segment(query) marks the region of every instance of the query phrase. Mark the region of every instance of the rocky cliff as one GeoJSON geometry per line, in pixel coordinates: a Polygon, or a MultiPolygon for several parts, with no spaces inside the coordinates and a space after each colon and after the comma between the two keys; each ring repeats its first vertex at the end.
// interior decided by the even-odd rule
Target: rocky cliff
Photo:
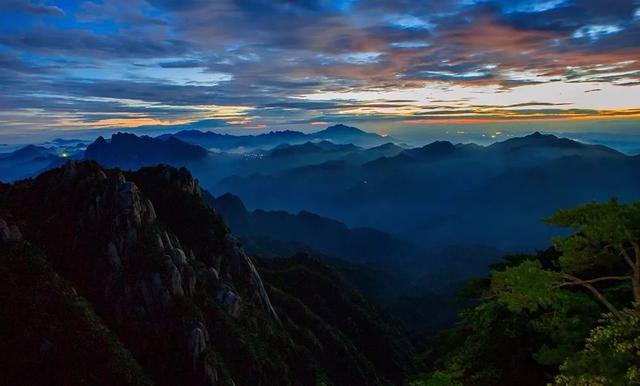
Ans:
{"type": "MultiPolygon", "coordinates": [[[[3,305],[12,305],[2,315],[2,321],[20,332],[20,322],[13,317],[20,313],[41,321],[40,309],[25,310],[20,306],[40,297],[33,287],[51,288],[47,298],[59,306],[52,306],[52,323],[65,324],[59,303],[87,302],[88,309],[76,314],[74,325],[104,331],[111,345],[95,341],[97,355],[83,355],[85,369],[91,369],[109,384],[153,383],[163,385],[260,385],[315,384],[324,378],[334,384],[345,384],[340,375],[324,369],[316,348],[310,349],[291,332],[300,333],[301,328],[292,324],[289,316],[285,326],[273,307],[262,280],[252,261],[229,232],[223,221],[204,203],[198,183],[187,170],[161,166],[126,173],[116,169],[106,169],[93,162],[72,162],[32,179],[0,186],[0,263],[9,278],[21,277],[23,262],[30,259],[38,262],[49,274],[29,276],[30,283],[10,286],[3,291],[3,305]]],[[[60,377],[60,372],[73,375],[66,384],[81,384],[72,364],[63,360],[78,356],[77,349],[43,322],[35,327],[37,337],[13,342],[13,346],[30,353],[30,366],[36,369],[46,368],[40,383],[46,383],[47,376],[60,377]],[[56,347],[52,355],[40,355],[41,347],[56,347]]],[[[353,362],[359,376],[350,378],[350,384],[384,384],[366,357],[360,356],[353,362]]],[[[18,380],[28,366],[19,361],[11,366],[18,380]]]]}

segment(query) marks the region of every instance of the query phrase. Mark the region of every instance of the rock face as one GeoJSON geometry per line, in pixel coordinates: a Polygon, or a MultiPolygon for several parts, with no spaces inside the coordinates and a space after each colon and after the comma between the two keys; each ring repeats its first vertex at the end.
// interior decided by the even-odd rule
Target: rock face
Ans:
{"type": "MultiPolygon", "coordinates": [[[[63,168],[47,172],[28,185],[28,193],[12,196],[4,205],[25,223],[25,237],[43,247],[55,268],[66,278],[77,285],[79,291],[95,305],[98,312],[131,350],[145,369],[151,369],[151,376],[158,384],[181,384],[187,376],[191,384],[215,385],[221,382],[219,371],[206,354],[212,344],[201,311],[188,314],[185,309],[197,307],[197,297],[203,293],[212,293],[206,301],[213,301],[232,318],[240,318],[245,313],[258,313],[277,326],[278,319],[254,265],[227,231],[216,215],[202,204],[203,211],[197,215],[208,220],[204,224],[194,223],[194,227],[200,226],[198,240],[185,243],[171,230],[172,217],[193,217],[193,205],[199,205],[201,192],[197,182],[186,169],[178,170],[163,166],[149,172],[162,183],[145,182],[145,171],[138,176],[147,189],[154,189],[157,196],[168,194],[175,214],[169,215],[164,212],[170,208],[161,204],[162,212],[158,213],[149,197],[131,177],[117,170],[103,169],[93,162],[70,162],[63,168]],[[156,352],[173,352],[166,358],[160,358],[156,352]]],[[[22,234],[16,225],[0,219],[0,236],[3,241],[22,239],[22,234]]]]}
{"type": "MultiPolygon", "coordinates": [[[[197,180],[186,170],[161,165],[130,172],[104,168],[92,161],[72,162],[32,179],[0,186],[0,272],[5,275],[0,283],[0,325],[13,328],[0,333],[0,342],[8,342],[13,351],[23,353],[7,358],[12,364],[10,379],[26,379],[33,385],[56,383],[90,384],[223,385],[316,385],[328,379],[335,385],[379,385],[388,383],[371,364],[375,357],[360,354],[352,342],[368,342],[333,322],[324,322],[314,310],[318,295],[301,300],[282,291],[296,292],[306,285],[307,280],[289,282],[291,278],[270,274],[275,283],[264,283],[261,274],[218,215],[205,204],[197,180]],[[343,355],[341,366],[335,366],[335,355],[343,355]],[[74,369],[72,363],[82,363],[83,369],[74,369]],[[271,301],[274,296],[279,300],[277,309],[271,301]],[[12,294],[9,300],[2,297],[6,293],[12,294]]],[[[335,303],[340,294],[329,291],[328,301],[316,303],[325,313],[332,307],[362,309],[359,302],[335,303]]],[[[341,288],[324,279],[322,288],[341,288]]],[[[369,313],[375,326],[382,322],[375,313],[369,313]]],[[[374,343],[382,338],[372,335],[374,343]]],[[[0,364],[4,357],[0,349],[0,364]]]]}
{"type": "Polygon", "coordinates": [[[2,218],[0,218],[0,240],[5,241],[18,241],[22,239],[22,235],[19,229],[16,224],[9,224],[2,218]]]}

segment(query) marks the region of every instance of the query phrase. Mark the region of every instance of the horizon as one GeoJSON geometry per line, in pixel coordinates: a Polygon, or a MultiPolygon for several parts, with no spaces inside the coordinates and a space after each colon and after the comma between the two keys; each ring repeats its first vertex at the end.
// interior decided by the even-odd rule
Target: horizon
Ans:
{"type": "MultiPolygon", "coordinates": [[[[595,132],[571,132],[534,130],[506,131],[486,129],[475,131],[450,131],[431,133],[425,136],[425,132],[413,137],[401,134],[398,138],[394,135],[381,135],[390,138],[390,143],[402,144],[412,148],[421,147],[439,141],[445,141],[454,144],[475,144],[484,146],[514,138],[521,138],[537,133],[545,135],[553,135],[559,138],[565,138],[582,143],[592,145],[602,145],[631,156],[640,155],[640,134],[630,134],[613,136],[609,133],[595,132]]],[[[116,129],[100,131],[85,131],[73,133],[78,135],[64,135],[69,133],[61,133],[61,135],[44,138],[38,141],[7,143],[0,143],[0,154],[6,154],[30,145],[46,146],[57,140],[77,140],[92,144],[99,136],[109,140],[112,135],[119,133],[124,133],[155,138],[164,135],[172,135],[184,131],[196,131],[204,133],[208,132],[236,136],[247,135],[254,136],[269,133],[291,131],[309,134],[320,132],[334,126],[343,126],[354,127],[362,132],[381,134],[358,127],[337,123],[333,125],[309,131],[291,130],[292,129],[236,132],[228,132],[223,130],[194,128],[189,127],[157,130],[154,128],[146,132],[142,130],[128,129],[116,129]]]]}

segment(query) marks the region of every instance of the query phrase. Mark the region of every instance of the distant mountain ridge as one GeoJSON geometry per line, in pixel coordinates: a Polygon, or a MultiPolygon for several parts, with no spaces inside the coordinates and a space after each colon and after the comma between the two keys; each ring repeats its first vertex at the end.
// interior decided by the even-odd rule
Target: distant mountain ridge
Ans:
{"type": "Polygon", "coordinates": [[[411,264],[410,259],[419,252],[418,248],[410,243],[396,238],[386,233],[370,228],[349,228],[338,221],[323,217],[306,211],[302,211],[296,214],[291,214],[281,211],[272,211],[256,210],[250,213],[238,197],[227,193],[217,198],[205,195],[205,199],[227,222],[234,233],[248,240],[270,238],[274,241],[292,243],[298,245],[303,250],[318,252],[356,263],[375,264],[380,266],[391,265],[397,266],[411,264]]]}
{"type": "Polygon", "coordinates": [[[339,144],[351,144],[363,147],[369,147],[378,146],[390,142],[397,142],[395,139],[341,124],[337,124],[317,132],[306,134],[301,132],[288,130],[282,131],[273,131],[256,135],[240,135],[222,134],[210,131],[189,130],[163,135],[157,138],[164,139],[173,137],[211,149],[230,150],[239,148],[252,149],[267,149],[286,143],[293,145],[311,141],[318,141],[327,140],[339,144]]]}
{"type": "Polygon", "coordinates": [[[541,246],[555,233],[539,221],[557,208],[573,206],[584,201],[605,200],[615,195],[624,200],[640,198],[640,156],[632,157],[600,145],[590,145],[551,135],[535,133],[524,137],[514,138],[487,146],[437,141],[419,148],[407,149],[389,157],[381,157],[361,165],[353,164],[338,160],[300,167],[273,174],[225,178],[213,189],[214,193],[230,192],[236,194],[251,208],[278,209],[294,212],[305,209],[346,223],[350,226],[367,226],[398,234],[407,239],[429,246],[464,242],[495,246],[500,249],[529,249],[541,246]],[[514,216],[523,212],[526,216],[514,216]]]}
{"type": "Polygon", "coordinates": [[[184,142],[174,137],[170,137],[163,140],[146,136],[139,137],[134,134],[126,133],[116,133],[108,140],[100,136],[85,149],[84,159],[97,161],[103,165],[111,167],[115,166],[128,169],[134,169],[144,166],[150,166],[162,163],[172,164],[176,166],[183,166],[185,162],[196,161],[206,158],[208,154],[207,150],[199,146],[184,142]]]}
{"type": "Polygon", "coordinates": [[[64,161],[64,157],[62,157],[49,148],[43,146],[27,145],[10,153],[0,154],[0,181],[7,182],[11,182],[22,178],[34,176],[48,169],[61,165],[64,161]]]}

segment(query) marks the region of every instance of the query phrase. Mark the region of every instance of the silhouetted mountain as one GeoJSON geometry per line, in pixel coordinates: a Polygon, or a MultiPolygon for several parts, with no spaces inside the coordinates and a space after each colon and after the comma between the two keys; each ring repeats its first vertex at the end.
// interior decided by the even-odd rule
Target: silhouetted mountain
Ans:
{"type": "Polygon", "coordinates": [[[378,146],[394,140],[374,133],[366,132],[357,128],[348,126],[341,124],[337,124],[315,133],[311,133],[310,136],[317,139],[328,140],[337,143],[349,143],[367,147],[378,146]]]}
{"type": "Polygon", "coordinates": [[[63,384],[252,385],[316,385],[325,381],[335,385],[381,385],[391,381],[399,383],[408,367],[411,345],[400,330],[322,264],[297,259],[259,266],[262,275],[228,231],[222,219],[205,205],[198,183],[185,168],[179,170],[163,165],[126,173],[88,162],[74,162],[13,185],[0,185],[0,271],[3,276],[0,285],[0,340],[3,344],[2,363],[9,364],[0,377],[9,384],[63,384]],[[358,319],[358,328],[346,321],[358,319]]]}
{"type": "Polygon", "coordinates": [[[530,149],[535,150],[540,150],[544,148],[555,149],[571,149],[575,151],[599,152],[612,155],[621,155],[621,153],[610,148],[600,145],[591,145],[585,144],[566,138],[560,138],[554,135],[549,134],[545,135],[539,132],[535,132],[531,134],[523,137],[512,138],[501,142],[497,142],[489,146],[489,148],[499,149],[502,151],[516,152],[517,151],[525,151],[530,149]]]}
{"type": "Polygon", "coordinates": [[[327,140],[337,144],[351,144],[363,147],[369,147],[381,145],[390,142],[394,142],[394,138],[381,136],[375,133],[366,132],[356,128],[338,124],[318,132],[306,134],[300,132],[287,130],[283,131],[276,131],[255,135],[237,135],[223,134],[207,131],[189,130],[163,135],[157,138],[164,139],[172,137],[210,149],[223,150],[239,150],[270,149],[282,144],[296,145],[311,141],[327,140]]]}
{"type": "Polygon", "coordinates": [[[101,136],[88,146],[84,155],[84,159],[97,161],[106,166],[115,166],[127,169],[134,169],[144,166],[155,165],[161,163],[166,163],[177,166],[183,165],[206,158],[208,153],[204,148],[184,142],[174,137],[169,137],[163,140],[145,136],[138,137],[134,134],[124,133],[112,134],[111,139],[107,141],[101,136]]]}
{"type": "Polygon", "coordinates": [[[420,148],[405,150],[392,157],[383,157],[360,166],[342,161],[333,161],[291,169],[279,173],[226,178],[213,188],[214,192],[233,192],[250,208],[277,209],[295,212],[306,210],[344,222],[349,226],[368,226],[398,235],[430,248],[439,245],[487,245],[506,250],[541,247],[555,231],[539,221],[557,208],[573,206],[584,201],[607,199],[614,195],[623,200],[636,199],[640,196],[640,158],[627,156],[602,146],[587,145],[570,140],[537,133],[526,137],[512,139],[486,147],[474,145],[455,145],[448,142],[435,142],[420,148]]]}
{"type": "Polygon", "coordinates": [[[518,163],[521,166],[533,165],[541,162],[569,156],[579,156],[588,158],[592,157],[601,158],[614,158],[625,157],[622,153],[607,147],[600,145],[593,145],[585,144],[565,138],[560,138],[553,135],[545,135],[538,132],[523,137],[510,139],[492,144],[488,147],[489,151],[493,152],[518,163]]]}
{"type": "Polygon", "coordinates": [[[31,145],[27,145],[11,153],[5,155],[1,158],[14,161],[30,161],[36,158],[41,157],[47,157],[52,155],[52,151],[47,148],[41,146],[31,145]]]}
{"type": "Polygon", "coordinates": [[[268,152],[268,156],[275,158],[298,156],[307,156],[319,154],[336,153],[347,153],[360,150],[362,149],[351,144],[335,144],[326,140],[318,142],[305,142],[304,144],[296,145],[291,145],[287,144],[281,145],[268,152]]]}
{"type": "Polygon", "coordinates": [[[486,273],[487,265],[502,256],[501,252],[491,248],[458,246],[425,251],[410,243],[378,230],[367,228],[348,228],[343,223],[303,211],[295,215],[280,211],[257,210],[248,212],[241,200],[232,194],[225,194],[216,198],[205,192],[203,198],[223,217],[234,233],[238,235],[243,246],[249,253],[270,258],[293,255],[302,252],[308,253],[332,267],[357,288],[386,308],[413,330],[432,332],[450,323],[455,317],[458,307],[450,301],[465,279],[486,273]],[[419,310],[411,309],[412,304],[420,304],[423,308],[419,310]],[[437,308],[437,315],[432,315],[437,308]]]}
{"type": "Polygon", "coordinates": [[[353,163],[360,163],[360,164],[375,160],[384,157],[394,157],[406,149],[402,147],[390,142],[357,152],[349,153],[341,159],[353,163]]]}
{"type": "Polygon", "coordinates": [[[304,133],[289,130],[281,131],[274,131],[257,135],[240,135],[222,134],[209,131],[190,130],[186,130],[171,134],[166,134],[157,138],[166,139],[174,137],[184,141],[202,146],[209,149],[224,150],[230,150],[242,148],[246,150],[261,148],[270,148],[285,143],[301,143],[309,140],[304,133]]]}
{"type": "Polygon", "coordinates": [[[45,147],[32,145],[28,145],[10,153],[0,154],[0,181],[11,182],[23,178],[34,176],[45,170],[58,166],[64,162],[64,158],[57,155],[54,150],[45,147]]]}
{"type": "Polygon", "coordinates": [[[419,248],[384,232],[369,228],[349,228],[343,223],[305,211],[301,211],[297,214],[290,214],[283,211],[272,211],[256,210],[249,213],[240,199],[232,194],[225,194],[217,198],[205,197],[206,201],[224,218],[234,233],[251,244],[251,240],[263,240],[267,238],[280,242],[291,243],[298,246],[300,251],[314,252],[328,255],[357,263],[363,263],[381,266],[396,266],[407,265],[413,260],[413,256],[419,253],[419,248]]]}

